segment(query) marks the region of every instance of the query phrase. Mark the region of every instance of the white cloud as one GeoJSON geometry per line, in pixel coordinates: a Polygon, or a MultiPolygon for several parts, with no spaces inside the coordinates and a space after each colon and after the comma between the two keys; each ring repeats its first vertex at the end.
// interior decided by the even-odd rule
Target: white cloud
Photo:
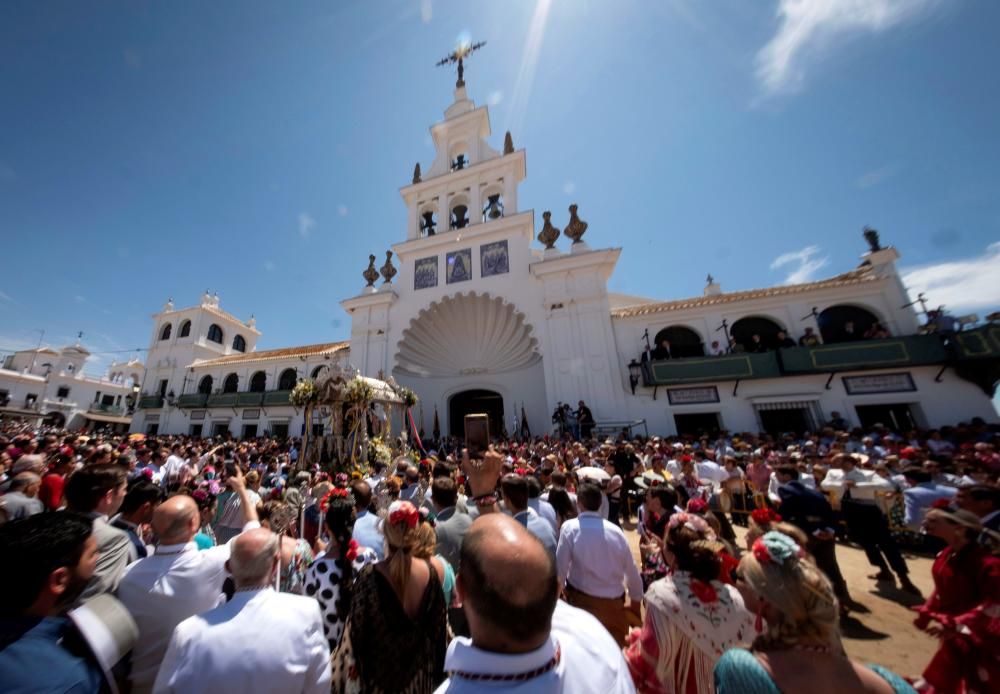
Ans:
{"type": "Polygon", "coordinates": [[[316,227],[316,221],[311,215],[305,212],[301,212],[298,216],[298,228],[300,236],[306,239],[316,227]]]}
{"type": "Polygon", "coordinates": [[[867,172],[858,177],[856,184],[858,188],[863,189],[871,188],[880,184],[895,175],[897,168],[892,164],[888,164],[867,172]]]}
{"type": "Polygon", "coordinates": [[[273,272],[275,268],[275,263],[269,260],[264,262],[264,269],[268,272],[273,272]]]}
{"type": "Polygon", "coordinates": [[[987,246],[985,254],[934,264],[901,269],[902,278],[913,299],[921,292],[925,293],[929,306],[934,307],[944,304],[949,312],[973,311],[986,309],[993,310],[1000,309],[1000,242],[995,242],[987,246]]]}
{"type": "Polygon", "coordinates": [[[571,181],[566,181],[562,187],[563,192],[567,195],[571,195],[575,192],[576,188],[575,187],[575,183],[571,181]]]}
{"type": "Polygon", "coordinates": [[[767,94],[794,91],[802,85],[805,75],[805,61],[838,42],[858,34],[877,34],[919,16],[938,3],[940,0],[779,0],[776,14],[781,21],[777,32],[756,56],[757,76],[767,94]]]}
{"type": "Polygon", "coordinates": [[[799,250],[783,254],[776,258],[770,265],[771,270],[785,268],[788,273],[784,280],[784,284],[795,284],[812,281],[818,271],[828,264],[828,257],[821,255],[822,251],[818,246],[812,245],[799,250]]]}
{"type": "Polygon", "coordinates": [[[347,216],[349,212],[348,207],[344,204],[340,204],[337,208],[337,212],[339,216],[343,217],[347,216]]]}
{"type": "Polygon", "coordinates": [[[420,11],[421,21],[426,24],[432,20],[433,14],[432,0],[421,0],[420,7],[420,11]]]}
{"type": "Polygon", "coordinates": [[[488,104],[491,106],[495,106],[499,105],[502,101],[504,96],[502,90],[493,90],[488,96],[488,104]]]}

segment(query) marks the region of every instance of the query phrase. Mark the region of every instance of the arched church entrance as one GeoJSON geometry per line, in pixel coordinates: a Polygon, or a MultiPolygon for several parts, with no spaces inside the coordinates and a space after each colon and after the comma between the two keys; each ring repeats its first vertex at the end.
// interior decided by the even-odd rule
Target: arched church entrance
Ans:
{"type": "Polygon", "coordinates": [[[504,412],[502,395],[494,391],[483,389],[469,389],[455,394],[449,400],[448,406],[449,414],[449,433],[460,438],[464,437],[464,417],[469,414],[487,414],[489,418],[489,427],[491,439],[502,433],[504,412]]]}

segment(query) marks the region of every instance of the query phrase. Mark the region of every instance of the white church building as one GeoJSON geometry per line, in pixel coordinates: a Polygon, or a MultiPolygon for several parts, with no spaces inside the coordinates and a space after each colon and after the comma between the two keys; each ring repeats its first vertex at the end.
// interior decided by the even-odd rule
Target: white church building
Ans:
{"type": "Polygon", "coordinates": [[[491,432],[512,432],[524,418],[534,435],[551,431],[551,413],[561,403],[586,402],[603,429],[665,435],[713,430],[777,432],[815,428],[837,412],[852,425],[884,424],[896,428],[939,426],[979,417],[992,422],[997,418],[989,396],[996,379],[981,365],[1000,356],[1000,327],[988,326],[959,334],[947,344],[937,335],[924,335],[895,266],[899,253],[872,237],[858,267],[822,281],[727,293],[710,278],[701,296],[666,301],[614,294],[607,287],[623,249],[601,246],[601,229],[586,232],[585,210],[536,215],[518,207],[518,189],[526,175],[526,155],[507,134],[499,148],[492,146],[488,108],[474,105],[460,81],[442,120],[430,128],[437,157],[399,191],[408,211],[407,224],[378,273],[374,256],[364,276],[368,284],[340,303],[351,319],[350,341],[256,352],[259,335],[254,319],[243,321],[220,309],[218,297],[206,294],[196,306],[176,310],[171,301],[155,316],[139,413],[131,424],[134,431],[246,437],[261,434],[298,435],[304,427],[303,415],[288,403],[288,394],[298,377],[311,376],[332,360],[372,377],[390,376],[418,393],[417,424],[429,437],[437,411],[442,435],[461,435],[464,414],[484,411],[491,416],[491,432]],[[796,341],[808,328],[823,340],[821,345],[778,348],[779,331],[796,341]],[[888,338],[861,339],[876,322],[888,330],[888,338]]]}

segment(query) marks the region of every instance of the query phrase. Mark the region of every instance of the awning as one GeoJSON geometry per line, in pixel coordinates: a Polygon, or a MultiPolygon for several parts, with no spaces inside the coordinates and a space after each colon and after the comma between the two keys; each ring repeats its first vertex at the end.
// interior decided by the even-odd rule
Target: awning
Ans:
{"type": "Polygon", "coordinates": [[[758,411],[775,410],[779,410],[810,409],[816,401],[785,401],[761,403],[755,403],[754,406],[758,411]]]}
{"type": "Polygon", "coordinates": [[[99,422],[123,424],[130,424],[132,420],[132,416],[118,416],[106,414],[87,412],[83,416],[92,421],[99,422]]]}

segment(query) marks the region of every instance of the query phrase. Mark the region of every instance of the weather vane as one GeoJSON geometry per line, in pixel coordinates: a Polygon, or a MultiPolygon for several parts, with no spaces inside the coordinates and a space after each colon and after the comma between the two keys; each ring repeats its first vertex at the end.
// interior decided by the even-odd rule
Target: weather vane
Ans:
{"type": "Polygon", "coordinates": [[[457,63],[458,78],[456,83],[456,87],[464,87],[464,65],[463,60],[475,51],[486,45],[485,40],[474,44],[463,42],[458,45],[454,51],[447,56],[436,63],[436,66],[442,66],[457,63]]]}

